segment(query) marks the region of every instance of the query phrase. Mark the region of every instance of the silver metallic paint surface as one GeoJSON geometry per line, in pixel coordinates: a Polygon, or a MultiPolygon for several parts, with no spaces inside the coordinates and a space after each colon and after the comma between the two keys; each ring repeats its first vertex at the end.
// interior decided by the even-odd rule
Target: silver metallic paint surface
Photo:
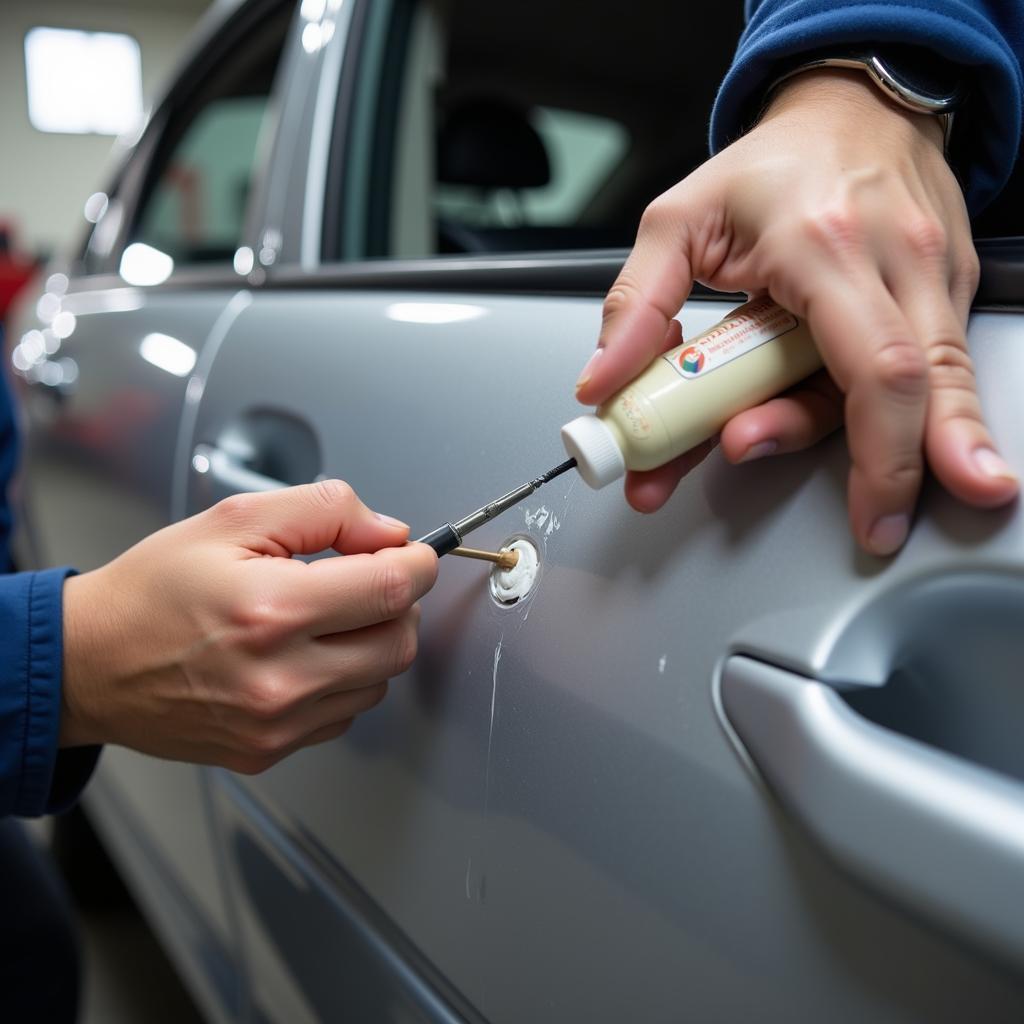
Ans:
{"type": "MultiPolygon", "coordinates": [[[[479,567],[443,562],[438,587],[424,602],[421,657],[378,710],[360,720],[343,741],[306,751],[245,784],[300,849],[311,843],[344,866],[448,977],[493,1021],[677,1019],[680,1010],[723,1019],[952,1020],[981,1003],[994,1019],[1011,1019],[1024,994],[1018,981],[849,881],[775,811],[747,775],[716,720],[711,689],[717,663],[745,631],[772,613],[812,609],[814,625],[801,634],[770,633],[781,655],[811,657],[866,594],[943,566],[980,560],[1020,566],[1020,514],[955,511],[956,536],[934,533],[951,512],[935,494],[907,552],[889,564],[857,556],[848,536],[844,508],[845,455],[839,438],[808,454],[732,468],[716,454],[686,481],[667,509],[651,518],[632,513],[613,488],[596,494],[568,477],[479,533],[480,546],[499,546],[542,503],[559,519],[558,531],[531,530],[542,550],[543,576],[532,598],[505,611],[492,605],[479,567]]],[[[597,301],[553,298],[300,293],[258,295],[226,338],[207,382],[192,443],[206,443],[252,407],[274,408],[304,418],[320,441],[326,472],[349,479],[371,505],[424,530],[558,461],[557,427],[576,412],[569,385],[591,346],[600,316],[597,301]],[[483,316],[444,325],[397,322],[385,315],[392,302],[479,304],[483,316]]],[[[997,380],[1017,331],[1015,317],[990,315],[980,319],[976,349],[993,425],[1018,468],[1024,458],[1004,432],[1014,418],[997,380]]],[[[698,303],[683,317],[686,334],[713,321],[725,307],[698,303]]]]}
{"type": "MultiPolygon", "coordinates": [[[[42,385],[23,385],[19,395],[28,424],[23,485],[26,512],[32,523],[37,565],[73,565],[84,572],[110,561],[132,544],[170,522],[173,466],[188,377],[178,377],[146,361],[139,352],[142,339],[154,332],[166,334],[201,353],[208,334],[230,299],[230,293],[207,292],[187,296],[128,288],[70,295],[63,304],[77,313],[75,332],[63,342],[59,355],[75,359],[79,369],[78,382],[64,395],[42,385]]],[[[118,747],[105,750],[91,787],[99,800],[105,787],[133,812],[135,826],[161,851],[182,890],[225,944],[231,946],[231,930],[215,848],[203,807],[201,770],[191,765],[159,761],[118,747]]],[[[169,936],[169,941],[187,945],[200,942],[194,932],[169,936]]],[[[182,955],[201,959],[201,946],[182,955]]]]}

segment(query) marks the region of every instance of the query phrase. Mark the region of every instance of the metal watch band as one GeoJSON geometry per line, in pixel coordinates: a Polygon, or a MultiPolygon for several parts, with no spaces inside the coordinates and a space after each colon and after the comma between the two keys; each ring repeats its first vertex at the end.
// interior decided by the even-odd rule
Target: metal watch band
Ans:
{"type": "Polygon", "coordinates": [[[938,117],[942,124],[944,145],[947,150],[955,111],[965,99],[966,89],[961,80],[940,91],[931,92],[910,82],[908,76],[899,74],[886,57],[870,53],[849,53],[838,55],[820,55],[811,57],[780,75],[772,84],[766,95],[770,96],[781,83],[803,72],[830,67],[861,71],[867,74],[870,79],[891,101],[912,112],[938,117]]]}

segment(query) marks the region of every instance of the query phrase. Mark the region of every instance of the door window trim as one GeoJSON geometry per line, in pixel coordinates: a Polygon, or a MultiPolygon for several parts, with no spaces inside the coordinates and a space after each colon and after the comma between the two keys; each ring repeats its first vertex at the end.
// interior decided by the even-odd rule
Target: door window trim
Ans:
{"type": "MultiPolygon", "coordinates": [[[[262,282],[247,280],[221,268],[185,268],[160,285],[147,286],[146,290],[161,291],[221,289],[227,287],[257,291],[306,290],[402,290],[428,293],[461,291],[485,294],[520,294],[601,297],[610,289],[628,254],[628,250],[582,250],[554,253],[454,256],[325,264],[311,271],[295,263],[281,263],[272,268],[262,282]]],[[[1024,309],[1024,238],[984,239],[976,242],[981,264],[981,280],[972,310],[1024,309]]],[[[119,275],[109,272],[73,279],[72,292],[126,287],[119,275]]],[[[744,301],[743,294],[717,292],[696,282],[690,297],[695,300],[744,301]]]]}
{"type": "MultiPolygon", "coordinates": [[[[173,76],[172,84],[154,110],[138,142],[116,174],[109,194],[122,202],[125,211],[115,241],[97,272],[80,276],[79,281],[91,278],[106,278],[106,287],[110,287],[109,276],[124,284],[117,272],[122,254],[137,226],[142,206],[154,184],[153,175],[166,150],[167,134],[172,118],[194,99],[198,87],[236,48],[240,42],[270,17],[287,8],[292,11],[292,26],[287,33],[281,57],[282,64],[287,58],[298,13],[298,0],[251,0],[228,13],[222,22],[214,24],[192,54],[186,57],[173,76]]],[[[271,92],[267,108],[272,119],[267,139],[259,144],[270,152],[278,129],[275,113],[280,97],[276,90],[271,92]]],[[[220,282],[244,283],[228,263],[212,262],[205,265],[215,272],[202,277],[216,276],[220,282]]],[[[204,264],[192,263],[175,268],[168,281],[157,287],[187,281],[199,273],[204,264]]],[[[243,222],[247,230],[253,221],[253,211],[262,200],[263,183],[256,179],[248,201],[243,222]]],[[[83,256],[88,243],[82,249],[83,256]]]]}

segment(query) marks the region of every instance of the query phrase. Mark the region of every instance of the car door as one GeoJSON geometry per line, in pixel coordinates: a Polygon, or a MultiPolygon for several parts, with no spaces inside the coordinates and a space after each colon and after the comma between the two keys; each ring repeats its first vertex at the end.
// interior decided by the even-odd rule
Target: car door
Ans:
{"type": "MultiPolygon", "coordinates": [[[[710,1021],[1019,1020],[1024,952],[1013,895],[1024,879],[1020,745],[1019,626],[1024,580],[1024,521],[1019,508],[972,512],[929,485],[908,547],[890,561],[856,553],[845,522],[845,444],[839,435],[803,454],[735,468],[714,453],[656,516],[634,514],[614,487],[595,494],[569,474],[472,536],[491,551],[518,537],[536,546],[541,568],[534,590],[513,605],[496,601],[482,566],[446,557],[423,609],[420,658],[345,738],[300,752],[256,778],[214,773],[214,792],[257,1011],[270,1020],[710,1021]]],[[[371,506],[411,522],[415,537],[560,462],[558,427],[577,413],[570,384],[595,343],[602,299],[625,255],[580,250],[613,237],[659,169],[645,132],[663,140],[638,63],[624,62],[612,84],[600,77],[624,46],[622,21],[599,4],[589,21],[587,55],[573,50],[571,27],[549,8],[521,12],[535,34],[492,20],[476,4],[355,3],[347,36],[330,41],[319,102],[333,111],[331,144],[311,149],[301,216],[275,225],[297,258],[280,260],[228,331],[205,375],[191,439],[186,511],[195,512],[241,484],[269,487],[322,474],[347,478],[371,506]],[[473,122],[485,100],[486,122],[513,115],[522,146],[450,161],[433,150],[449,127],[473,122]],[[539,201],[537,139],[569,169],[563,192],[539,201]],[[617,154],[581,201],[581,180],[603,153],[617,154]],[[616,123],[629,140],[616,150],[616,123]]],[[[992,248],[969,339],[991,428],[1012,465],[1024,470],[1018,391],[1024,376],[1021,250],[992,248]]],[[[738,14],[725,12],[703,24],[709,57],[693,60],[694,88],[719,78],[738,14]]],[[[685,335],[713,324],[736,300],[699,294],[680,313],[685,335]]],[[[640,4],[629,24],[651,25],[662,7],[640,4]]]]}
{"type": "MultiPolygon", "coordinates": [[[[294,3],[253,3],[234,14],[214,14],[203,26],[180,74],[109,191],[92,197],[85,213],[94,224],[79,259],[50,276],[12,354],[28,428],[22,494],[32,542],[26,565],[75,565],[81,572],[96,568],[171,520],[184,480],[173,473],[192,372],[247,301],[247,284],[232,267],[239,247],[259,244],[250,234],[251,211],[267,203],[262,177],[279,136],[277,110],[292,85],[301,109],[312,68],[302,65],[301,21],[294,17],[294,3]]],[[[242,993],[231,923],[201,769],[112,747],[104,752],[84,805],[211,1019],[236,1018],[242,993]]]]}

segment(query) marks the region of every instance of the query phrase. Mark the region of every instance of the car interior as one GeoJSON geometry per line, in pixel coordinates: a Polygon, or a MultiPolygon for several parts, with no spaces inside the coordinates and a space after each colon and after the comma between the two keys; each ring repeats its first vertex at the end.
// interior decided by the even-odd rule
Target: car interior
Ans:
{"type": "MultiPolygon", "coordinates": [[[[710,111],[743,25],[741,2],[695,6],[636,0],[627,17],[607,0],[578,7],[523,0],[511,11],[464,0],[395,0],[361,6],[352,17],[354,68],[343,75],[329,181],[322,255],[327,262],[630,247],[645,206],[706,159],[710,111]]],[[[211,70],[200,87],[177,104],[160,142],[130,238],[169,253],[179,265],[230,261],[239,242],[252,177],[258,170],[267,105],[293,9],[284,3],[248,39],[243,53],[211,70]]],[[[1024,190],[1011,188],[975,222],[976,237],[999,237],[1015,233],[1024,217],[1015,200],[1024,190]]]]}
{"type": "Polygon", "coordinates": [[[605,0],[582,9],[527,0],[510,12],[462,0],[404,0],[377,16],[370,11],[354,93],[354,116],[348,130],[345,166],[339,169],[346,195],[335,258],[413,257],[440,254],[557,250],[630,246],[644,206],[706,157],[709,111],[742,24],[741,3],[703,6],[696,20],[691,6],[642,0],[627,17],[605,0]],[[568,37],[579,41],[569,52],[561,43],[568,37]]]}

